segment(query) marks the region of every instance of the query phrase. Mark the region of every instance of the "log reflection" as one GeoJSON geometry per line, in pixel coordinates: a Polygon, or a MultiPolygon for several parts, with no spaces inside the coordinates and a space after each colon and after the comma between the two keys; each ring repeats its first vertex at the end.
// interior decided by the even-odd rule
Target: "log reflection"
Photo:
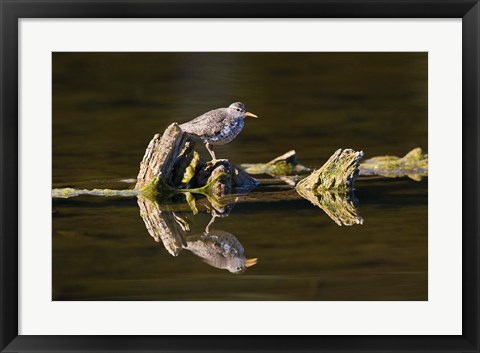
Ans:
{"type": "Polygon", "coordinates": [[[189,234],[190,230],[190,226],[187,220],[171,210],[162,210],[160,204],[143,196],[138,196],[138,203],[140,210],[140,214],[150,235],[157,242],[162,243],[166,250],[173,256],[178,256],[182,250],[187,250],[199,257],[206,263],[215,268],[228,270],[229,272],[237,274],[242,273],[249,267],[253,266],[257,263],[257,259],[247,259],[244,255],[244,248],[237,238],[232,234],[227,231],[212,229],[216,218],[228,216],[234,204],[221,205],[212,201],[208,204],[204,205],[205,210],[211,214],[211,220],[206,224],[204,233],[196,234],[189,234]]]}
{"type": "Polygon", "coordinates": [[[320,208],[339,226],[350,226],[359,224],[363,224],[363,219],[359,214],[357,208],[358,201],[355,197],[353,191],[347,192],[325,191],[313,191],[302,189],[297,189],[297,192],[304,198],[310,201],[314,205],[320,208]]]}

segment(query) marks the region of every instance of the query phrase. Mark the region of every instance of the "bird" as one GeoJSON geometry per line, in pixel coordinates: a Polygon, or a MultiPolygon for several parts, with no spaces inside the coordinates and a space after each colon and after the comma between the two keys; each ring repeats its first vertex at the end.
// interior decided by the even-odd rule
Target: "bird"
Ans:
{"type": "Polygon", "coordinates": [[[211,230],[207,232],[186,237],[187,245],[183,248],[190,251],[194,254],[203,259],[203,261],[212,266],[219,269],[225,269],[234,274],[241,274],[249,267],[254,266],[258,261],[257,257],[248,259],[244,256],[244,248],[234,235],[225,231],[217,230],[211,230]]]}
{"type": "Polygon", "coordinates": [[[223,145],[232,141],[241,131],[244,125],[244,120],[247,116],[257,118],[258,116],[247,111],[245,104],[241,102],[236,102],[231,104],[226,108],[220,108],[206,112],[190,121],[180,125],[181,130],[188,134],[201,139],[205,144],[206,148],[210,154],[213,161],[217,161],[212,145],[223,145]]]}

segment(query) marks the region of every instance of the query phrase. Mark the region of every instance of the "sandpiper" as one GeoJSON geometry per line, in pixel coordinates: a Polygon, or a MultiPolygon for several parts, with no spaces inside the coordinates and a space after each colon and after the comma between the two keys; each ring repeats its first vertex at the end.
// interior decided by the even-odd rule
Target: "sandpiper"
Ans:
{"type": "Polygon", "coordinates": [[[216,160],[215,154],[211,145],[223,145],[228,143],[234,139],[241,131],[244,125],[244,119],[248,116],[257,118],[257,116],[247,111],[244,103],[237,102],[232,104],[227,108],[221,108],[209,111],[186,123],[180,125],[181,129],[185,132],[191,135],[196,136],[202,139],[213,160],[216,160]]]}

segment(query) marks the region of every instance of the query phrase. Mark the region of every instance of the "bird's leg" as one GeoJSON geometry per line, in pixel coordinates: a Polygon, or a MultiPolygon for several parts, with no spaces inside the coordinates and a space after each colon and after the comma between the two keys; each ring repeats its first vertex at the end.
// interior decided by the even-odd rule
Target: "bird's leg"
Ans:
{"type": "Polygon", "coordinates": [[[210,233],[210,226],[215,222],[215,218],[218,216],[214,214],[212,214],[211,220],[210,220],[205,229],[205,233],[207,234],[210,233]]]}
{"type": "Polygon", "coordinates": [[[184,232],[189,232],[190,230],[190,226],[188,222],[186,220],[175,214],[175,212],[172,212],[174,219],[177,222],[184,232]]]}
{"type": "Polygon", "coordinates": [[[213,147],[207,142],[206,141],[205,145],[212,158],[212,160],[207,164],[211,164],[213,165],[217,163],[218,162],[228,161],[228,159],[216,159],[215,152],[214,154],[213,147]]]}
{"type": "Polygon", "coordinates": [[[216,161],[215,153],[214,153],[213,149],[207,141],[205,145],[212,158],[212,161],[216,161]]]}

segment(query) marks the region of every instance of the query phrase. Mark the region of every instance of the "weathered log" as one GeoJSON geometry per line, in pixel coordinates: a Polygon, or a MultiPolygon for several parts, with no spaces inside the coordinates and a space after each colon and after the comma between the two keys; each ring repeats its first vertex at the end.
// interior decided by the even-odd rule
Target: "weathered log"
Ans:
{"type": "Polygon", "coordinates": [[[353,190],[355,181],[358,175],[360,162],[363,157],[363,152],[361,151],[357,152],[350,149],[338,149],[327,161],[322,167],[314,171],[307,177],[298,182],[296,188],[297,190],[306,190],[319,192],[327,190],[344,192],[349,190],[353,190]]]}
{"type": "MultiPolygon", "coordinates": [[[[424,177],[428,175],[428,155],[423,153],[422,148],[415,148],[401,158],[394,156],[381,156],[373,157],[362,162],[359,167],[359,176],[369,176],[376,175],[391,178],[396,178],[406,176],[416,181],[420,181],[424,177]]],[[[300,179],[300,175],[311,170],[307,167],[302,165],[298,162],[294,149],[284,154],[267,163],[243,164],[240,166],[247,172],[252,175],[267,174],[283,180],[289,184],[293,184],[300,179]]]]}
{"type": "Polygon", "coordinates": [[[244,171],[236,167],[227,160],[220,160],[211,165],[209,165],[199,171],[196,177],[195,184],[197,187],[210,184],[215,180],[210,190],[212,196],[219,197],[232,193],[234,191],[243,192],[251,190],[259,184],[258,181],[251,177],[244,171]]]}
{"type": "Polygon", "coordinates": [[[282,155],[277,157],[270,161],[266,163],[242,164],[241,167],[244,168],[246,173],[253,174],[268,174],[274,176],[284,176],[297,174],[306,172],[310,171],[310,169],[298,163],[298,162],[295,150],[291,150],[282,155]]]}
{"type": "Polygon", "coordinates": [[[158,196],[158,192],[173,191],[201,192],[216,195],[228,194],[238,189],[242,191],[249,190],[258,185],[257,181],[242,170],[232,164],[227,160],[219,160],[214,163],[206,163],[194,150],[195,142],[174,122],[167,128],[162,136],[158,134],[150,141],[140,166],[140,171],[137,178],[135,189],[146,195],[158,196]]]}
{"type": "Polygon", "coordinates": [[[338,149],[327,161],[321,168],[313,172],[307,177],[299,181],[296,186],[296,191],[303,197],[320,208],[336,223],[341,226],[343,225],[350,226],[356,224],[363,224],[363,219],[359,216],[355,205],[353,192],[354,184],[359,172],[359,165],[363,155],[362,151],[354,151],[350,149],[338,149]]]}
{"type": "Polygon", "coordinates": [[[428,155],[423,153],[422,148],[416,148],[411,151],[401,158],[394,156],[385,156],[375,157],[365,160],[360,166],[360,175],[378,175],[391,178],[394,178],[406,176],[416,181],[421,181],[423,177],[428,176],[428,155]]]}
{"type": "Polygon", "coordinates": [[[183,133],[177,123],[172,123],[165,131],[162,136],[156,134],[150,142],[145,152],[137,178],[137,182],[135,186],[135,190],[140,190],[149,186],[152,182],[155,183],[161,182],[167,185],[171,183],[171,179],[174,169],[174,165],[178,157],[185,146],[188,138],[187,134],[183,133]]]}
{"type": "Polygon", "coordinates": [[[137,196],[138,192],[135,190],[130,190],[128,189],[124,190],[102,189],[86,189],[64,188],[57,189],[52,189],[52,198],[67,198],[74,197],[82,195],[87,195],[107,197],[132,197],[137,196]]]}
{"type": "MultiPolygon", "coordinates": [[[[428,156],[419,148],[414,149],[402,158],[391,156],[373,157],[358,165],[363,153],[350,150],[339,150],[319,169],[314,171],[306,179],[302,176],[310,169],[298,163],[295,151],[290,151],[266,163],[242,164],[243,170],[233,165],[227,160],[218,160],[214,163],[205,162],[194,149],[196,143],[173,122],[162,135],[156,134],[150,142],[143,157],[134,190],[58,188],[52,190],[52,198],[67,198],[82,195],[129,197],[135,196],[139,193],[153,199],[159,197],[166,197],[176,193],[195,192],[217,197],[236,192],[244,193],[250,191],[260,183],[249,174],[268,174],[279,180],[297,188],[319,192],[323,190],[351,190],[358,175],[378,175],[386,177],[397,177],[406,176],[418,181],[428,174],[428,156]]],[[[275,185],[275,179],[265,180],[263,185],[275,185]]]]}

